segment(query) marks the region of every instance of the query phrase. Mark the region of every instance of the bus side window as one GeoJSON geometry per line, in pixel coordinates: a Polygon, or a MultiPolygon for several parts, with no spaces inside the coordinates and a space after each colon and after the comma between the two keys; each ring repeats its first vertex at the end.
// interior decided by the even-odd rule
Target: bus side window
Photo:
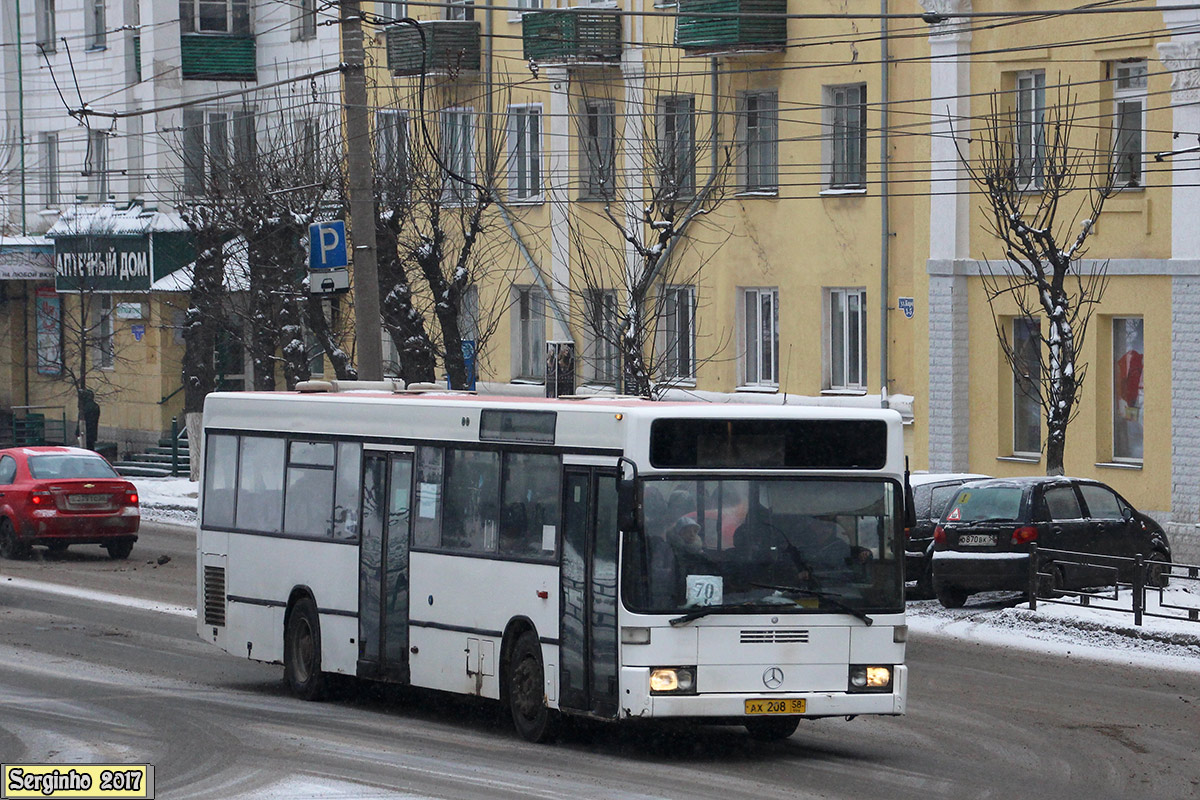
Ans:
{"type": "Polygon", "coordinates": [[[416,480],[416,512],[413,525],[413,543],[415,547],[436,548],[441,545],[441,497],[443,482],[444,463],[442,449],[435,447],[417,447],[416,480]]]}
{"type": "Polygon", "coordinates": [[[500,453],[491,451],[448,450],[446,454],[444,515],[441,544],[443,548],[474,553],[493,553],[497,551],[497,538],[499,522],[500,453]]]}
{"type": "Polygon", "coordinates": [[[552,558],[555,553],[559,515],[561,466],[558,457],[553,455],[521,453],[504,453],[503,513],[500,522],[500,552],[507,555],[529,558],[552,558]]]}

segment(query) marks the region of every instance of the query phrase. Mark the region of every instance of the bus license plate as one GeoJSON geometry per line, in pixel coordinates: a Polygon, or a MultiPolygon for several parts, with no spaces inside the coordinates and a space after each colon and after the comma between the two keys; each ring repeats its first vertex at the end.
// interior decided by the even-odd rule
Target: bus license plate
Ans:
{"type": "Polygon", "coordinates": [[[803,714],[806,710],[806,699],[755,699],[744,701],[745,714],[750,715],[775,714],[803,714]]]}
{"type": "Polygon", "coordinates": [[[994,535],[980,534],[964,534],[959,536],[958,540],[958,544],[964,546],[995,546],[998,538],[994,535]]]}

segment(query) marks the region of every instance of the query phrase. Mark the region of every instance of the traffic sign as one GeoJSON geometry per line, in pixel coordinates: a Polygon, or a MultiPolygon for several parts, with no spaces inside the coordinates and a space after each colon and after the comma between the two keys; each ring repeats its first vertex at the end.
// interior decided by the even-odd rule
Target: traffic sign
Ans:
{"type": "Polygon", "coordinates": [[[315,223],[309,226],[310,245],[309,249],[310,259],[310,270],[317,270],[343,268],[348,266],[347,248],[345,230],[345,222],[340,220],[332,220],[315,223]]]}

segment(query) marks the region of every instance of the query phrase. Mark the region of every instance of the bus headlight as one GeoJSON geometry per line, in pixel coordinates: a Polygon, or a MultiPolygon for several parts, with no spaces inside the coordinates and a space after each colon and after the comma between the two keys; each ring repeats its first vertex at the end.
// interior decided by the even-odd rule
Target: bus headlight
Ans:
{"type": "Polygon", "coordinates": [[[849,672],[849,679],[848,692],[887,692],[891,690],[892,684],[892,666],[863,665],[851,665],[849,672]]]}
{"type": "Polygon", "coordinates": [[[696,694],[696,668],[691,666],[685,667],[653,668],[650,673],[649,683],[651,694],[696,694]]]}

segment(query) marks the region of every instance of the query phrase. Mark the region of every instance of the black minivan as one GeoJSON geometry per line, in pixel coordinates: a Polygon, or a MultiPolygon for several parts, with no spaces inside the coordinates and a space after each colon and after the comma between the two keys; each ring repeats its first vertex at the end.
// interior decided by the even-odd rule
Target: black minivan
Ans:
{"type": "MultiPolygon", "coordinates": [[[[947,608],[961,607],[971,593],[998,590],[1024,591],[1029,587],[1029,548],[1035,541],[1041,547],[1131,558],[1140,554],[1149,560],[1170,562],[1170,547],[1164,531],[1153,519],[1139,512],[1107,485],[1086,478],[1042,477],[981,480],[963,487],[948,506],[934,534],[933,587],[938,600],[947,608]]],[[[1043,563],[1038,570],[1051,576],[1052,585],[1063,588],[1097,585],[1097,576],[1075,565],[1043,563]]]]}

